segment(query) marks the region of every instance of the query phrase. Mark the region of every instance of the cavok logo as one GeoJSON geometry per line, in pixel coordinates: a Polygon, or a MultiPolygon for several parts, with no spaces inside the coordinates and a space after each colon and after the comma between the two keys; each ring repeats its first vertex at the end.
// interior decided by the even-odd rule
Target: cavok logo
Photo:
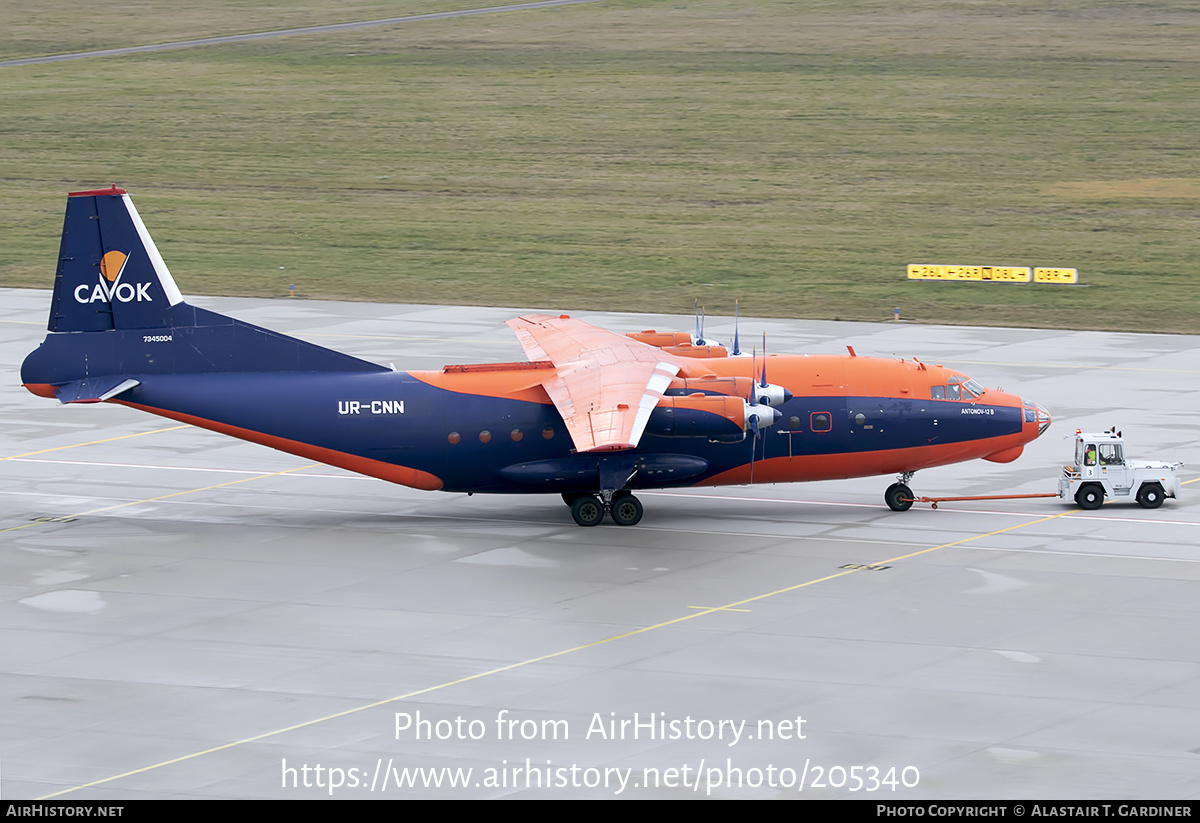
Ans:
{"type": "Polygon", "coordinates": [[[128,260],[128,254],[115,250],[105,253],[100,262],[100,275],[95,286],[81,284],[73,291],[77,303],[86,304],[99,301],[111,303],[114,299],[122,303],[152,301],[148,291],[150,283],[129,284],[119,282],[128,260]]]}

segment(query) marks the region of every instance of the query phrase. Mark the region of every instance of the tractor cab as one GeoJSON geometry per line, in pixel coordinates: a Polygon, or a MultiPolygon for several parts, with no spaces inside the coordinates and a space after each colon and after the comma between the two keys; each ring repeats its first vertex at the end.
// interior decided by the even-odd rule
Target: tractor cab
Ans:
{"type": "Polygon", "coordinates": [[[1076,444],[1075,469],[1082,477],[1093,479],[1101,477],[1111,478],[1116,486],[1126,486],[1124,474],[1125,464],[1122,438],[1120,432],[1110,431],[1097,434],[1076,433],[1076,444]]]}

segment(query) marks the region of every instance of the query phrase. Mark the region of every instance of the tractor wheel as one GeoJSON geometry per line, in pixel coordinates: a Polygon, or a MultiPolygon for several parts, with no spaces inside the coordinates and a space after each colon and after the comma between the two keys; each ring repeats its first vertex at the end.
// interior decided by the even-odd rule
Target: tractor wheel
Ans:
{"type": "Polygon", "coordinates": [[[1076,502],[1081,509],[1088,510],[1095,510],[1100,508],[1104,501],[1104,492],[1103,487],[1097,484],[1089,483],[1080,487],[1075,497],[1076,502]]]}
{"type": "Polygon", "coordinates": [[[1161,485],[1157,483],[1146,483],[1141,486],[1137,494],[1137,502],[1144,508],[1149,509],[1158,508],[1162,503],[1165,497],[1165,493],[1161,485]]]}

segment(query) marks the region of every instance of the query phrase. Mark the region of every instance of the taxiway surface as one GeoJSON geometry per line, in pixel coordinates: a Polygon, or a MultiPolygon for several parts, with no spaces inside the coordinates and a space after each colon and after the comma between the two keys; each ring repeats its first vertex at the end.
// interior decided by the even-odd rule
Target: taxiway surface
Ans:
{"type": "MultiPolygon", "coordinates": [[[[0,797],[17,798],[499,797],[1200,798],[1200,485],[1154,511],[1114,504],[1083,513],[1052,499],[945,505],[892,514],[881,501],[890,478],[649,493],[641,526],[579,529],[558,497],[467,497],[400,488],[114,405],[60,407],[19,387],[19,363],[43,338],[49,292],[0,289],[0,345],[6,378],[0,388],[0,797]]],[[[744,319],[743,333],[768,331],[772,351],[917,356],[1040,402],[1056,423],[1013,464],[971,463],[920,472],[912,484],[917,495],[1053,492],[1074,429],[1123,428],[1129,455],[1200,463],[1200,337],[744,319]]],[[[401,369],[524,358],[501,309],[200,298],[193,303],[401,369]]],[[[689,318],[582,312],[575,316],[618,330],[691,327],[689,318]]],[[[712,319],[706,331],[726,336],[730,323],[712,319]]]]}

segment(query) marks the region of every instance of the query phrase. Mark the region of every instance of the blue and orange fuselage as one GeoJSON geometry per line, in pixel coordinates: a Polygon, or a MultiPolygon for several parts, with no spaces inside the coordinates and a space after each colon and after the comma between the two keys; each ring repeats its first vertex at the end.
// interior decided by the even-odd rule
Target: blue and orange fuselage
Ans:
{"type": "MultiPolygon", "coordinates": [[[[505,493],[590,491],[598,462],[614,455],[575,452],[560,415],[541,386],[537,369],[484,372],[418,371],[161,374],[132,375],[141,384],[112,401],[393,482],[428,490],[505,493]],[[521,473],[513,467],[544,463],[546,470],[521,473]]],[[[713,442],[703,437],[656,436],[653,421],[633,453],[649,467],[632,478],[629,488],[807,481],[901,473],[978,458],[1011,461],[1044,427],[1033,404],[993,388],[970,400],[933,400],[932,389],[964,374],[914,361],[844,356],[779,356],[770,357],[771,380],[792,390],[777,424],[739,442],[713,442]],[[674,459],[681,467],[671,473],[654,472],[654,466],[669,466],[674,459]]],[[[751,364],[744,357],[703,360],[716,375],[750,377],[751,364]]],[[[36,394],[53,397],[56,386],[28,374],[25,385],[36,394]]]]}
{"type": "MultiPolygon", "coordinates": [[[[372,476],[421,489],[463,492],[599,494],[605,507],[630,490],[681,486],[781,482],[898,474],[979,457],[1007,463],[1050,423],[1043,409],[1005,392],[986,389],[954,371],[913,361],[850,356],[773,356],[767,359],[772,383],[756,382],[757,362],[677,333],[618,334],[565,316],[529,315],[508,322],[529,358],[529,362],[444,367],[441,371],[397,371],[190,305],[184,300],[127,193],[114,187],[69,195],[46,339],[22,364],[22,381],[31,392],[67,403],[114,402],[372,476]]],[[[640,504],[628,501],[613,518],[629,526],[641,518],[640,504]]],[[[573,513],[582,526],[598,523],[594,509],[573,513]]]]}

